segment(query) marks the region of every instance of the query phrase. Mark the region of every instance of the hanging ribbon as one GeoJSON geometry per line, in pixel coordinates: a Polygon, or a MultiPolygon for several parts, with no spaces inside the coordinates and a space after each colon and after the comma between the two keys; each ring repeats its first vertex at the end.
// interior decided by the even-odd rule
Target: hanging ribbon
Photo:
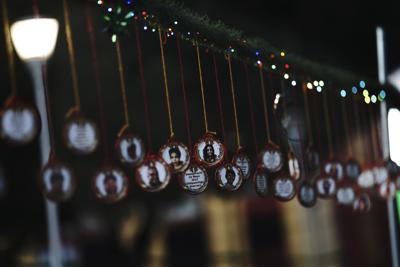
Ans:
{"type": "Polygon", "coordinates": [[[231,60],[231,56],[229,52],[226,56],[226,59],[228,63],[229,76],[230,80],[230,84],[232,100],[233,105],[234,117],[235,126],[236,140],[237,148],[240,149],[241,147],[240,136],[238,120],[237,111],[236,100],[234,84],[232,68],[231,60]]]}
{"type": "Polygon", "coordinates": [[[191,151],[192,147],[192,143],[190,126],[189,113],[188,103],[187,96],[186,88],[185,84],[184,71],[183,58],[181,46],[180,42],[180,38],[177,37],[176,40],[178,55],[179,68],[180,72],[180,77],[181,87],[184,103],[184,113],[186,129],[187,136],[189,148],[191,151]]]}
{"type": "Polygon", "coordinates": [[[253,100],[251,91],[250,87],[250,80],[249,76],[248,65],[244,62],[243,64],[245,72],[246,85],[247,93],[248,103],[250,118],[251,125],[255,151],[257,156],[259,150],[258,145],[256,131],[255,119],[254,110],[253,100]]]}
{"type": "Polygon", "coordinates": [[[221,91],[219,78],[219,74],[217,62],[216,57],[214,52],[212,52],[213,63],[214,69],[214,73],[216,85],[217,93],[218,111],[220,115],[219,117],[220,119],[220,123],[221,127],[222,137],[224,141],[224,145],[227,149],[227,139],[224,120],[224,115],[222,103],[222,96],[221,91]]]}
{"type": "Polygon", "coordinates": [[[109,158],[109,151],[107,143],[107,135],[105,117],[104,113],[103,96],[102,92],[103,90],[102,85],[100,79],[100,74],[98,61],[97,54],[96,42],[93,25],[93,20],[91,10],[91,5],[90,1],[86,1],[86,15],[87,31],[89,35],[90,44],[91,52],[91,56],[94,73],[95,82],[96,88],[96,97],[100,123],[101,135],[103,142],[103,151],[107,159],[109,158]]]}
{"type": "Polygon", "coordinates": [[[116,42],[116,50],[118,67],[120,83],[120,88],[123,102],[123,106],[124,114],[125,124],[123,128],[120,133],[122,133],[125,129],[129,127],[129,116],[127,99],[126,92],[125,79],[124,74],[124,70],[122,62],[121,51],[119,41],[118,39],[116,42]]]}
{"type": "Polygon", "coordinates": [[[202,104],[204,123],[206,133],[210,132],[209,131],[208,126],[207,114],[206,107],[205,95],[204,88],[202,71],[201,60],[200,56],[199,47],[197,39],[195,41],[196,54],[197,58],[198,72],[200,84],[201,94],[202,100],[202,104]]]}
{"type": "Polygon", "coordinates": [[[143,58],[142,55],[141,41],[140,34],[138,26],[138,22],[135,18],[134,23],[134,25],[136,41],[137,57],[139,69],[140,81],[142,95],[144,106],[144,111],[145,121],[147,136],[148,149],[151,151],[152,143],[151,132],[150,119],[147,94],[147,89],[144,76],[143,58]]]}
{"type": "Polygon", "coordinates": [[[73,42],[71,29],[71,25],[69,15],[69,11],[67,3],[67,0],[63,0],[64,20],[65,26],[65,30],[67,42],[68,52],[72,78],[72,84],[73,92],[75,103],[75,108],[71,109],[69,113],[73,111],[79,111],[80,109],[80,99],[78,85],[77,74],[75,58],[73,42]]]}
{"type": "Polygon", "coordinates": [[[6,42],[6,47],[8,60],[11,89],[11,98],[16,96],[17,92],[16,77],[15,70],[15,66],[12,42],[11,39],[10,27],[9,23],[7,6],[6,1],[7,0],[2,0],[2,10],[3,22],[3,26],[6,42]]]}
{"type": "Polygon", "coordinates": [[[168,115],[169,125],[170,138],[173,138],[174,134],[172,117],[171,110],[169,93],[168,82],[167,76],[165,59],[163,46],[163,42],[161,28],[159,27],[158,29],[159,39],[161,58],[163,74],[164,86],[165,92],[165,96],[167,108],[168,115]]]}
{"type": "Polygon", "coordinates": [[[268,143],[272,143],[271,138],[269,125],[268,112],[267,104],[266,100],[266,96],[264,79],[263,70],[261,66],[260,65],[259,70],[260,80],[262,96],[263,106],[264,117],[266,129],[266,131],[268,143]]]}
{"type": "Polygon", "coordinates": [[[306,124],[307,134],[309,137],[308,147],[311,147],[314,142],[314,138],[312,129],[310,115],[308,98],[307,93],[307,89],[304,85],[303,87],[303,97],[305,114],[306,124]]]}

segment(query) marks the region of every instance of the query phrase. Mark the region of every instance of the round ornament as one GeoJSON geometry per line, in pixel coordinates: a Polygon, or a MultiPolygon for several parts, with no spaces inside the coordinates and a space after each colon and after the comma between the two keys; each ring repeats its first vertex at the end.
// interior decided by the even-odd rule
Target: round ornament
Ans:
{"type": "Polygon", "coordinates": [[[283,158],[282,154],[280,150],[276,145],[270,144],[266,146],[266,147],[261,153],[261,161],[265,168],[270,172],[275,173],[281,170],[283,165],[283,158]]]}
{"type": "Polygon", "coordinates": [[[389,175],[392,180],[395,180],[396,176],[400,173],[400,167],[392,160],[390,159],[386,161],[385,164],[384,164],[387,170],[389,175]]]}
{"type": "Polygon", "coordinates": [[[339,162],[334,160],[332,161],[328,161],[328,162],[324,164],[324,168],[323,169],[325,174],[337,180],[338,181],[342,180],[344,176],[344,170],[343,165],[339,162]]]}
{"type": "Polygon", "coordinates": [[[306,182],[301,183],[301,185],[299,186],[297,198],[301,205],[305,207],[312,207],[316,204],[317,200],[317,191],[314,184],[311,183],[306,181],[306,182]]]}
{"type": "Polygon", "coordinates": [[[384,166],[376,166],[372,168],[372,171],[374,175],[375,183],[376,184],[380,185],[381,184],[387,182],[389,178],[389,174],[387,168],[384,166]]]}
{"type": "Polygon", "coordinates": [[[37,136],[40,131],[41,125],[40,117],[36,107],[18,101],[13,98],[6,101],[5,107],[3,109],[0,113],[0,136],[7,142],[17,145],[24,145],[30,143],[37,136]]]}
{"type": "Polygon", "coordinates": [[[356,195],[353,187],[349,185],[345,186],[339,187],[336,193],[336,199],[339,204],[344,205],[351,205],[355,201],[356,195]]]}
{"type": "Polygon", "coordinates": [[[366,193],[361,193],[355,200],[353,204],[353,210],[359,212],[368,212],[371,208],[372,204],[369,195],[366,193]]]}
{"type": "Polygon", "coordinates": [[[97,127],[95,123],[91,120],[79,113],[76,112],[69,116],[69,117],[64,125],[63,133],[64,141],[67,147],[77,154],[89,154],[95,151],[98,145],[99,141],[99,136],[97,127]]]}
{"type": "Polygon", "coordinates": [[[190,164],[188,168],[182,173],[179,176],[179,183],[183,190],[191,194],[198,194],[204,192],[208,185],[208,175],[205,169],[202,167],[196,164],[190,164]]]}
{"type": "Polygon", "coordinates": [[[143,163],[137,168],[136,173],[136,180],[139,186],[144,190],[148,192],[157,192],[162,190],[169,184],[171,175],[169,166],[163,159],[155,155],[147,157],[143,163]]]}
{"type": "Polygon", "coordinates": [[[67,200],[72,196],[75,191],[75,176],[72,170],[68,165],[61,162],[55,161],[51,161],[45,165],[41,171],[39,178],[39,184],[44,197],[51,201],[56,202],[63,202],[67,200]]]}
{"type": "Polygon", "coordinates": [[[396,195],[396,186],[395,182],[389,180],[379,185],[378,190],[379,188],[379,196],[385,199],[393,199],[396,195]]]}
{"type": "Polygon", "coordinates": [[[357,179],[357,182],[358,186],[365,189],[370,188],[374,186],[375,179],[373,171],[370,169],[365,169],[365,170],[361,172],[361,173],[357,179]]]}
{"type": "Polygon", "coordinates": [[[247,179],[250,177],[251,171],[251,163],[250,159],[243,151],[239,150],[235,153],[235,154],[232,159],[232,164],[233,164],[240,168],[243,174],[245,179],[247,179]]]}
{"type": "Polygon", "coordinates": [[[107,203],[115,203],[121,200],[127,196],[128,192],[128,179],[126,175],[122,170],[117,167],[113,166],[105,166],[96,172],[94,176],[92,185],[97,198],[107,203]]]}
{"type": "Polygon", "coordinates": [[[329,176],[323,175],[317,179],[316,184],[318,196],[322,198],[331,198],[335,196],[336,190],[336,180],[333,178],[329,176]]]}
{"type": "Polygon", "coordinates": [[[230,163],[228,163],[221,166],[216,170],[215,174],[215,178],[219,187],[228,191],[235,191],[239,189],[243,181],[244,177],[244,176],[241,170],[236,166],[230,163]]]}
{"type": "Polygon", "coordinates": [[[359,164],[356,160],[353,159],[349,159],[345,165],[345,173],[346,177],[352,181],[356,181],[359,176],[361,172],[361,168],[359,164]]]}
{"type": "Polygon", "coordinates": [[[256,192],[258,196],[262,197],[266,197],[268,195],[269,191],[268,179],[268,175],[264,168],[258,166],[254,174],[254,187],[256,192]]]}
{"type": "Polygon", "coordinates": [[[190,155],[187,146],[182,143],[174,141],[170,141],[169,143],[160,148],[159,154],[162,159],[170,166],[170,169],[172,173],[180,173],[184,171],[189,166],[190,160],[190,155]]]}
{"type": "Polygon", "coordinates": [[[119,158],[122,163],[135,167],[139,165],[143,162],[145,155],[145,149],[144,144],[141,138],[131,132],[126,130],[118,137],[116,144],[116,151],[119,158]]]}
{"type": "Polygon", "coordinates": [[[288,166],[289,174],[292,179],[297,180],[301,177],[301,174],[299,162],[297,158],[295,156],[293,152],[290,152],[288,155],[288,166]]]}
{"type": "Polygon", "coordinates": [[[207,168],[216,166],[222,163],[225,155],[225,149],[223,145],[213,134],[207,133],[199,140],[197,142],[194,147],[195,159],[199,164],[203,165],[207,168]]]}
{"type": "Polygon", "coordinates": [[[294,197],[296,193],[296,189],[295,185],[293,181],[290,177],[286,176],[282,176],[275,179],[274,179],[272,188],[273,192],[273,196],[277,199],[281,201],[289,201],[294,198],[294,197]]]}

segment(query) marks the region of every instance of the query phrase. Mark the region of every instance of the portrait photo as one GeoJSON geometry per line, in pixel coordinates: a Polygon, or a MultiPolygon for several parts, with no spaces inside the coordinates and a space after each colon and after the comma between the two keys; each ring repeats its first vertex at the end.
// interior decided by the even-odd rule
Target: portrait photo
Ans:
{"type": "Polygon", "coordinates": [[[363,193],[357,197],[353,203],[353,210],[360,212],[368,212],[371,208],[372,205],[371,202],[369,195],[367,193],[363,193]]]}
{"type": "Polygon", "coordinates": [[[241,170],[236,166],[232,164],[229,163],[222,166],[217,169],[215,175],[216,180],[219,187],[228,191],[234,191],[240,188],[241,185],[243,181],[243,174],[241,170]]]}
{"type": "Polygon", "coordinates": [[[207,188],[208,182],[208,176],[206,170],[202,167],[195,164],[191,164],[182,174],[180,177],[180,184],[183,189],[188,192],[193,194],[197,194],[202,192],[207,188]]]}
{"type": "Polygon", "coordinates": [[[145,150],[143,142],[138,136],[132,134],[126,133],[121,136],[117,141],[116,145],[117,153],[122,163],[128,164],[132,166],[138,166],[143,160],[145,156],[145,150]]]}
{"type": "Polygon", "coordinates": [[[170,175],[169,167],[162,159],[154,158],[155,159],[146,160],[136,171],[136,176],[137,182],[142,189],[146,191],[152,192],[156,192],[161,190],[165,188],[169,183],[171,174],[170,175]]]}
{"type": "Polygon", "coordinates": [[[316,182],[318,194],[320,197],[327,198],[334,196],[334,195],[336,191],[336,183],[335,179],[329,176],[327,177],[320,177],[316,182]]]}
{"type": "Polygon", "coordinates": [[[122,199],[127,195],[128,189],[128,179],[123,171],[115,167],[107,167],[97,172],[94,178],[94,187],[97,198],[106,202],[110,203],[114,203],[122,199]]]}
{"type": "Polygon", "coordinates": [[[60,202],[68,200],[71,197],[75,190],[75,178],[73,173],[71,169],[65,165],[57,163],[46,165],[42,171],[40,177],[41,187],[45,197],[50,200],[54,202],[60,202]]]}
{"type": "Polygon", "coordinates": [[[225,153],[225,149],[221,143],[216,139],[209,137],[205,137],[207,138],[201,139],[197,144],[196,142],[195,148],[196,158],[199,163],[203,164],[209,167],[214,166],[218,164],[222,161],[223,158],[225,153]]]}
{"type": "Polygon", "coordinates": [[[171,142],[161,147],[160,151],[160,155],[167,164],[169,165],[172,172],[175,173],[183,172],[188,166],[190,162],[190,157],[188,148],[184,144],[176,142],[171,142]]]}

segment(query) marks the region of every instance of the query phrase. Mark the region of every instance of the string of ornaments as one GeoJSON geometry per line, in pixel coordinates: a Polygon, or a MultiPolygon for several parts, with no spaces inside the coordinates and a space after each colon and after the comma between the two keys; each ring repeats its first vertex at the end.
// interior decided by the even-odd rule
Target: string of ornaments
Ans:
{"type": "MultiPolygon", "coordinates": [[[[176,177],[183,191],[192,194],[198,194],[205,191],[209,183],[209,174],[213,173],[217,186],[224,191],[236,191],[247,181],[252,181],[256,192],[261,198],[270,195],[280,201],[290,201],[297,195],[299,202],[306,207],[314,206],[318,198],[335,198],[339,205],[352,206],[357,211],[368,211],[371,207],[370,195],[376,192],[383,198],[394,198],[396,188],[400,188],[400,168],[390,160],[383,159],[379,152],[379,136],[372,105],[360,104],[356,86],[351,89],[352,95],[341,89],[340,96],[341,116],[333,115],[328,99],[328,91],[321,88],[330,86],[322,81],[309,82],[309,77],[290,81],[289,64],[283,64],[282,72],[273,72],[279,64],[275,56],[270,55],[271,70],[261,60],[261,54],[256,50],[256,60],[248,58],[243,62],[252,134],[255,143],[254,148],[257,155],[256,167],[253,172],[251,159],[242,146],[238,116],[239,106],[232,59],[237,59],[234,48],[230,46],[222,51],[228,70],[228,81],[232,103],[236,146],[233,155],[229,161],[224,126],[224,114],[220,112],[224,143],[209,127],[206,96],[210,89],[204,84],[203,61],[203,49],[214,46],[199,33],[180,32],[171,28],[162,27],[155,16],[139,9],[133,10],[135,6],[132,1],[97,1],[104,10],[105,31],[109,33],[114,44],[119,76],[124,120],[115,142],[115,152],[121,164],[135,169],[135,180],[140,188],[148,192],[157,192],[166,188],[171,180],[176,177]],[[140,28],[156,32],[160,48],[160,59],[169,131],[166,143],[155,154],[152,150],[151,133],[146,84],[144,76],[142,46],[140,35],[140,28]],[[134,27],[141,89],[143,98],[147,135],[147,148],[141,137],[136,134],[132,119],[129,113],[121,41],[120,37],[130,26],[134,27]],[[282,90],[285,83],[297,90],[301,86],[308,143],[302,146],[302,158],[298,159],[288,139],[286,145],[271,130],[280,128],[277,113],[280,106],[284,117],[287,113],[282,90]],[[204,127],[204,135],[192,144],[189,113],[185,82],[182,40],[191,42],[196,61],[204,127]],[[168,78],[168,63],[165,56],[165,44],[173,35],[176,40],[188,146],[176,139],[168,78]],[[253,94],[257,88],[251,88],[249,73],[253,66],[258,73],[265,132],[265,147],[259,152],[255,118],[253,94]],[[360,122],[361,118],[370,129],[373,157],[360,164],[355,158],[355,149],[350,139],[353,132],[361,139],[360,122]],[[342,117],[348,156],[345,162],[335,156],[333,135],[338,126],[332,118],[342,117]],[[323,120],[326,133],[322,133],[317,110],[310,110],[322,93],[323,120]],[[323,158],[324,136],[327,136],[328,158],[323,158]],[[354,108],[354,112],[348,112],[348,98],[354,108]],[[366,116],[360,116],[359,108],[367,109],[366,116]],[[274,77],[279,77],[279,85],[273,82],[274,77]],[[354,114],[353,122],[349,123],[350,113],[354,114]],[[319,129],[316,136],[313,131],[314,127],[319,129]],[[315,136],[319,141],[316,149],[315,136]],[[283,146],[289,147],[285,154],[283,146]]],[[[63,140],[66,147],[81,156],[94,153],[103,138],[104,163],[95,173],[92,180],[94,196],[107,203],[116,203],[128,195],[129,178],[118,163],[114,162],[105,140],[106,128],[103,109],[102,88],[97,57],[97,51],[90,4],[86,4],[87,28],[90,39],[91,54],[99,113],[100,132],[95,122],[83,115],[80,101],[71,26],[67,0],[63,0],[65,29],[71,73],[72,89],[75,103],[67,113],[63,133],[63,140]]],[[[1,137],[9,143],[26,144],[34,140],[40,130],[40,118],[35,108],[16,100],[16,82],[5,2],[3,1],[3,14],[8,54],[12,92],[0,115],[1,137]]],[[[45,82],[46,103],[49,120],[51,150],[48,163],[44,167],[39,177],[40,186],[45,197],[54,202],[67,201],[75,191],[75,175],[71,167],[58,159],[55,148],[55,141],[47,82],[47,77],[43,77],[45,82]]],[[[385,100],[386,94],[383,89],[376,97],[364,89],[363,96],[366,104],[385,100]]],[[[222,112],[222,101],[216,55],[212,52],[219,106],[222,112]]],[[[365,81],[360,81],[360,89],[365,88],[365,81]]],[[[284,58],[285,53],[281,52],[280,57],[284,58]]],[[[301,127],[297,125],[298,133],[301,127]]]]}

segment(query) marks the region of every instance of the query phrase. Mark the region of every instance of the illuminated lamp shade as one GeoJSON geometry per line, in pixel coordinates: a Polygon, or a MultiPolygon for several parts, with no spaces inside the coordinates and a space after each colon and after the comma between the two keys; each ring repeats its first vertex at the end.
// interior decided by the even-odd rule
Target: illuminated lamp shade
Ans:
{"type": "Polygon", "coordinates": [[[51,56],[54,51],[58,33],[59,25],[56,19],[48,18],[31,18],[22,20],[12,23],[11,30],[11,36],[16,51],[20,58],[25,61],[38,61],[47,60],[51,56]]]}

